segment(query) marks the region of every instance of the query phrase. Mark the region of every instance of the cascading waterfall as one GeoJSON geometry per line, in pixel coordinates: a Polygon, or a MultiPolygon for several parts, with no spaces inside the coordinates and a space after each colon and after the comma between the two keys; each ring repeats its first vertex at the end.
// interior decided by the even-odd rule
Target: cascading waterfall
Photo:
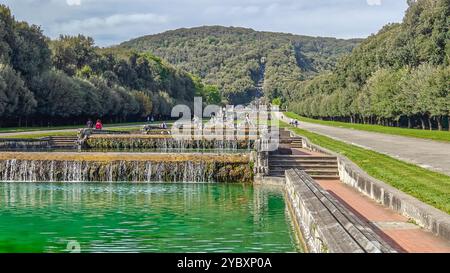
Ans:
{"type": "Polygon", "coordinates": [[[142,161],[112,161],[108,162],[98,161],[75,161],[53,160],[25,160],[12,159],[0,161],[0,178],[5,182],[107,182],[182,182],[186,183],[193,182],[203,183],[212,182],[245,182],[251,179],[246,175],[251,172],[247,164],[235,163],[200,161],[160,162],[142,161]]]}
{"type": "Polygon", "coordinates": [[[115,149],[119,150],[128,149],[153,149],[159,152],[182,152],[190,149],[202,151],[209,150],[216,152],[225,151],[237,151],[245,149],[246,150],[254,149],[255,140],[250,138],[243,137],[238,139],[217,139],[213,138],[209,139],[195,139],[161,138],[134,138],[112,137],[96,136],[87,140],[86,144],[86,148],[91,149],[115,149]]]}
{"type": "Polygon", "coordinates": [[[0,139],[0,150],[17,150],[38,149],[49,149],[51,146],[49,141],[47,140],[33,140],[7,139],[0,139]]]}

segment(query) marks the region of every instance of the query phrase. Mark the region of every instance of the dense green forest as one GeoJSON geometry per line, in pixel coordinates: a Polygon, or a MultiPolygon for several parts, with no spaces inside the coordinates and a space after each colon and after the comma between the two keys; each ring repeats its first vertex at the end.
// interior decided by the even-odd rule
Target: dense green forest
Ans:
{"type": "Polygon", "coordinates": [[[248,102],[253,99],[264,78],[263,92],[270,99],[281,97],[288,98],[290,90],[296,89],[302,81],[308,79],[321,72],[331,70],[342,55],[350,52],[361,41],[357,39],[351,40],[343,40],[332,38],[320,38],[279,33],[255,31],[251,29],[243,28],[215,26],[207,26],[195,28],[174,30],[155,35],[146,36],[123,43],[118,48],[138,50],[140,52],[151,52],[182,69],[199,76],[208,84],[217,85],[226,99],[233,104],[238,104],[248,102]]]}
{"type": "Polygon", "coordinates": [[[0,4],[0,126],[9,126],[71,124],[85,122],[87,118],[102,118],[106,122],[120,122],[128,120],[138,120],[150,115],[169,115],[173,105],[179,103],[192,104],[194,95],[202,95],[207,102],[221,102],[221,98],[217,87],[203,84],[199,78],[181,70],[148,53],[139,54],[130,50],[116,49],[102,49],[95,46],[92,38],[81,36],[62,36],[56,40],[51,40],[43,35],[40,27],[15,20],[7,6],[0,4]]]}
{"type": "Polygon", "coordinates": [[[289,103],[289,109],[303,116],[323,119],[393,126],[416,127],[424,129],[442,129],[448,126],[450,117],[450,0],[418,0],[408,1],[409,7],[402,23],[386,25],[378,34],[369,37],[349,55],[340,60],[332,72],[323,74],[308,81],[303,82],[289,95],[295,102],[289,103]]]}

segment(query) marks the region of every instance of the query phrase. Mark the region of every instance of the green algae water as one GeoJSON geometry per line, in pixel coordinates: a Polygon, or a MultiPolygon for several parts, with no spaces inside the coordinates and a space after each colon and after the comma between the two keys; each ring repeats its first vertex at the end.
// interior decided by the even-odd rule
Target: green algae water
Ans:
{"type": "Polygon", "coordinates": [[[284,200],[283,193],[277,189],[240,184],[143,184],[121,183],[102,184],[76,183],[0,183],[0,253],[40,252],[70,252],[74,244],[82,252],[230,252],[234,253],[257,252],[267,253],[278,252],[301,252],[284,200]]]}

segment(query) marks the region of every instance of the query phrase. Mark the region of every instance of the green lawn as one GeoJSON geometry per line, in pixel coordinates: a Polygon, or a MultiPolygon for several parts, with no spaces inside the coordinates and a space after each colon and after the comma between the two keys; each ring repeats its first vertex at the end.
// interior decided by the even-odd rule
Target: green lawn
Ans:
{"type": "MultiPolygon", "coordinates": [[[[86,126],[83,124],[81,125],[75,125],[61,126],[39,127],[10,127],[0,128],[0,136],[1,134],[2,133],[14,133],[40,131],[57,130],[76,129],[80,128],[84,128],[86,126]]],[[[145,122],[132,122],[130,123],[122,123],[104,124],[106,130],[110,127],[128,126],[135,125],[137,126],[142,125],[149,124],[145,122]]],[[[158,122],[154,122],[154,124],[159,124],[158,122]]]]}
{"type": "Polygon", "coordinates": [[[411,195],[428,204],[444,211],[450,214],[450,176],[430,171],[412,164],[407,163],[376,152],[365,149],[338,141],[332,139],[324,136],[291,126],[286,123],[280,121],[280,126],[289,128],[298,134],[309,138],[313,143],[345,156],[356,164],[370,175],[406,193],[411,195]]]}
{"type": "Polygon", "coordinates": [[[0,133],[0,139],[4,138],[11,139],[36,139],[53,136],[77,136],[77,132],[73,131],[66,132],[68,131],[60,132],[56,131],[56,132],[43,133],[23,134],[19,133],[12,136],[2,136],[0,133]]]}
{"type": "Polygon", "coordinates": [[[301,121],[331,126],[338,127],[360,130],[373,132],[411,137],[441,141],[450,142],[450,132],[446,131],[435,131],[403,128],[382,126],[378,125],[356,124],[348,123],[344,122],[328,121],[319,120],[308,118],[303,117],[291,112],[287,112],[285,116],[301,121]]]}

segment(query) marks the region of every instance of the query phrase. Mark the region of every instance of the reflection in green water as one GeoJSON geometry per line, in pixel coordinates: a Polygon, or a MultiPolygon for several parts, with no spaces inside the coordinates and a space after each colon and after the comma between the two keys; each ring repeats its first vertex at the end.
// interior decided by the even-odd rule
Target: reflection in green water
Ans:
{"type": "Polygon", "coordinates": [[[0,183],[0,252],[65,252],[69,241],[75,240],[80,244],[82,252],[268,252],[290,252],[301,251],[298,246],[281,191],[265,188],[239,184],[105,184],[67,183],[63,184],[37,183],[0,183]]]}

